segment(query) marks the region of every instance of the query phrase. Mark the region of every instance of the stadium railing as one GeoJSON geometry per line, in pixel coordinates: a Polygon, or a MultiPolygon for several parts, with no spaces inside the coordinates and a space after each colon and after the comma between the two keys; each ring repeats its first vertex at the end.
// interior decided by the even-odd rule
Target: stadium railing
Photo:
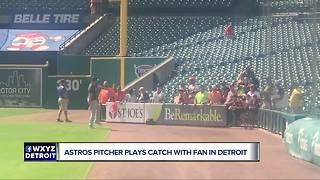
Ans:
{"type": "Polygon", "coordinates": [[[87,39],[95,39],[101,32],[103,28],[107,23],[107,17],[108,16],[104,15],[98,18],[85,28],[81,30],[79,30],[74,34],[63,42],[59,47],[59,53],[62,54],[76,54],[80,52],[90,43],[87,39]],[[79,41],[82,40],[81,42],[79,41]]]}
{"type": "Polygon", "coordinates": [[[275,134],[278,134],[282,136],[282,138],[284,137],[284,133],[287,126],[294,121],[305,117],[305,115],[301,114],[291,114],[289,113],[272,110],[266,109],[259,109],[257,120],[258,123],[258,127],[266,130],[275,134]]]}

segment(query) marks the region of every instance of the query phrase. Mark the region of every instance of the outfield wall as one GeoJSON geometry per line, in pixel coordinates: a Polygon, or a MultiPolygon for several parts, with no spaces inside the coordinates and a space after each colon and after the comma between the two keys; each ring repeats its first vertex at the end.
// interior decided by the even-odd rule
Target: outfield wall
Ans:
{"type": "MultiPolygon", "coordinates": [[[[110,85],[114,85],[116,86],[120,85],[120,58],[118,57],[92,57],[90,63],[90,74],[99,78],[101,81],[108,80],[109,84],[110,85]]],[[[162,57],[126,57],[125,60],[125,85],[127,85],[136,79],[144,75],[144,74],[152,69],[167,59],[168,58],[162,57]]]]}
{"type": "Polygon", "coordinates": [[[162,62],[160,64],[141,76],[130,83],[126,85],[125,89],[124,90],[126,91],[132,88],[137,89],[141,88],[139,87],[144,87],[146,91],[150,92],[156,89],[156,87],[158,84],[162,84],[168,80],[174,69],[174,66],[175,62],[173,57],[169,57],[171,58],[168,58],[162,62]]]}
{"type": "Polygon", "coordinates": [[[3,64],[9,64],[14,66],[17,65],[21,66],[28,65],[36,66],[37,65],[43,65],[47,63],[48,61],[48,74],[51,75],[55,75],[57,72],[57,52],[55,51],[40,51],[36,52],[32,51],[0,51],[0,58],[1,56],[0,62],[0,66],[3,64]]]}
{"type": "Polygon", "coordinates": [[[57,74],[60,75],[89,75],[90,73],[90,56],[76,55],[58,55],[57,60],[57,74]]]}
{"type": "Polygon", "coordinates": [[[42,107],[44,106],[47,94],[46,88],[47,86],[47,81],[46,81],[48,74],[48,64],[43,65],[0,65],[0,107],[42,107]]]}
{"type": "MultiPolygon", "coordinates": [[[[0,71],[1,75],[0,80],[0,107],[40,107],[54,109],[58,109],[57,81],[64,78],[67,82],[67,88],[69,91],[70,102],[69,107],[71,109],[87,109],[88,107],[86,100],[87,96],[87,90],[91,76],[98,76],[100,85],[105,80],[109,80],[109,85],[119,85],[120,66],[120,62],[119,58],[105,58],[92,60],[87,56],[63,56],[58,61],[59,72],[63,75],[51,75],[49,67],[52,67],[48,61],[44,65],[24,64],[0,64],[0,71]]],[[[126,74],[127,82],[129,82],[144,74],[155,66],[161,63],[166,58],[127,58],[126,74]]],[[[15,59],[26,59],[26,62],[31,62],[32,58],[22,55],[23,52],[14,52],[21,55],[21,57],[12,58],[15,59]]],[[[39,52],[39,55],[45,54],[48,52],[39,52]]],[[[14,53],[9,52],[14,56],[14,53]]]]}
{"type": "MultiPolygon", "coordinates": [[[[58,55],[57,62],[57,75],[90,75],[98,77],[101,81],[108,80],[110,85],[120,85],[120,57],[94,57],[78,55],[58,55]]],[[[125,66],[125,84],[127,85],[147,72],[167,59],[168,58],[162,57],[126,57],[125,66]]]]}
{"type": "Polygon", "coordinates": [[[106,106],[106,120],[109,122],[137,123],[147,123],[167,125],[188,125],[193,126],[216,127],[226,127],[227,123],[226,106],[222,105],[221,106],[201,105],[193,106],[195,105],[182,105],[170,104],[148,103],[130,103],[118,104],[118,111],[114,112],[112,109],[112,103],[107,102],[105,106],[106,106]]]}
{"type": "Polygon", "coordinates": [[[44,99],[46,100],[44,106],[46,108],[54,109],[58,109],[58,104],[57,99],[58,101],[57,88],[58,82],[61,78],[66,80],[67,88],[69,95],[69,109],[87,109],[88,107],[87,100],[86,102],[87,96],[87,89],[90,82],[90,76],[88,75],[59,75],[57,76],[48,76],[47,81],[47,97],[44,99]]]}
{"type": "Polygon", "coordinates": [[[48,76],[48,64],[42,65],[11,65],[0,65],[0,107],[40,107],[54,109],[58,109],[58,105],[57,98],[58,100],[57,89],[57,81],[61,79],[65,79],[67,83],[67,88],[69,92],[70,101],[69,106],[70,109],[87,109],[88,106],[86,101],[87,95],[87,89],[90,82],[90,75],[70,75],[48,76]]]}

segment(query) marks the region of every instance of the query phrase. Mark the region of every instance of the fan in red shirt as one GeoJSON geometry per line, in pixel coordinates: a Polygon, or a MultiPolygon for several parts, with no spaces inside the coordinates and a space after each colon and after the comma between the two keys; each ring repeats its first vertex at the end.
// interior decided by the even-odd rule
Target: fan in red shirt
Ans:
{"type": "Polygon", "coordinates": [[[91,13],[92,15],[96,14],[97,2],[97,0],[90,0],[90,5],[91,13]]]}
{"type": "Polygon", "coordinates": [[[209,97],[208,98],[211,105],[218,105],[222,103],[222,93],[220,87],[217,85],[216,85],[211,89],[213,90],[209,93],[209,97]]]}
{"type": "Polygon", "coordinates": [[[118,103],[119,102],[115,101],[115,97],[111,97],[110,99],[111,105],[111,111],[109,111],[109,115],[111,118],[115,118],[117,115],[119,109],[118,104],[118,103]]]}
{"type": "Polygon", "coordinates": [[[122,102],[124,99],[126,94],[124,90],[123,92],[119,86],[116,90],[115,95],[115,101],[120,102],[122,102]]]}
{"type": "Polygon", "coordinates": [[[109,95],[110,95],[108,86],[108,82],[106,81],[104,81],[103,86],[102,86],[100,91],[99,94],[98,98],[100,106],[100,114],[101,118],[100,120],[102,121],[106,119],[105,112],[104,114],[106,106],[103,104],[106,104],[106,101],[107,103],[110,97],[109,95]]]}
{"type": "Polygon", "coordinates": [[[228,25],[228,26],[225,27],[224,32],[225,36],[230,39],[235,39],[235,33],[234,26],[233,28],[231,21],[228,25]]]}
{"type": "Polygon", "coordinates": [[[108,82],[106,81],[105,80],[101,89],[98,97],[99,101],[100,104],[104,104],[108,101],[110,97],[109,98],[109,93],[108,82]]]}
{"type": "Polygon", "coordinates": [[[115,98],[116,88],[115,90],[114,85],[108,88],[109,96],[108,102],[112,102],[111,98],[115,98]]]}
{"type": "Polygon", "coordinates": [[[180,104],[185,105],[190,103],[190,100],[188,95],[185,89],[179,88],[178,92],[180,93],[175,97],[174,102],[176,104],[180,104]]]}

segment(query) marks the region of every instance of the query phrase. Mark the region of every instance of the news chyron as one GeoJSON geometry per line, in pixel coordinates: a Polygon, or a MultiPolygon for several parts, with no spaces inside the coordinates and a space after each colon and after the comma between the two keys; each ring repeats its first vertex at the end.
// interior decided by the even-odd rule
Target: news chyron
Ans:
{"type": "Polygon", "coordinates": [[[28,162],[33,161],[57,161],[57,147],[56,143],[30,143],[26,142],[25,144],[24,142],[24,161],[28,162]]]}
{"type": "Polygon", "coordinates": [[[84,162],[167,162],[218,162],[260,162],[260,142],[47,142],[39,143],[29,142],[24,144],[24,161],[35,161],[84,162]]]}

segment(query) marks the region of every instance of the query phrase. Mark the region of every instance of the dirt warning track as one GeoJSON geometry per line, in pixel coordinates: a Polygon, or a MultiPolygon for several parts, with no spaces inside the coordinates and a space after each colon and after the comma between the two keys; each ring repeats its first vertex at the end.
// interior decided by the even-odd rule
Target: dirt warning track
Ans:
{"type": "Polygon", "coordinates": [[[249,130],[241,128],[210,128],[196,127],[174,126],[156,126],[133,124],[129,124],[107,123],[112,127],[112,131],[107,141],[116,142],[181,142],[222,142],[257,141],[261,143],[261,158],[260,162],[232,162],[228,163],[222,162],[209,162],[193,163],[189,162],[141,163],[136,162],[132,163],[95,163],[92,168],[88,177],[90,179],[185,179],[222,179],[220,178],[241,179],[245,178],[252,179],[266,179],[277,178],[286,179],[290,178],[299,179],[320,179],[320,167],[295,158],[289,155],[286,150],[281,138],[259,129],[249,130]]]}

